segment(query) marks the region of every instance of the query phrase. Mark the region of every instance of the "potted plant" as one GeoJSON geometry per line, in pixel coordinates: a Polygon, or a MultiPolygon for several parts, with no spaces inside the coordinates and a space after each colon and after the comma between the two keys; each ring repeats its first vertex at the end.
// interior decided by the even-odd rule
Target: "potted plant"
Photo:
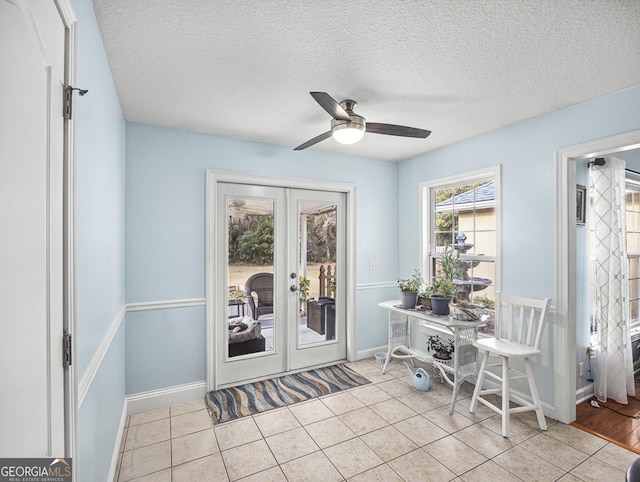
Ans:
{"type": "Polygon", "coordinates": [[[415,309],[417,301],[418,293],[424,282],[424,281],[420,272],[417,268],[411,277],[406,279],[398,279],[398,284],[401,291],[401,303],[403,308],[410,309],[415,309]]]}
{"type": "Polygon", "coordinates": [[[451,246],[448,246],[444,253],[440,258],[436,260],[437,265],[441,268],[444,277],[451,280],[456,276],[462,276],[462,268],[458,264],[460,253],[459,251],[451,246]]]}
{"type": "Polygon", "coordinates": [[[453,282],[454,276],[460,275],[460,268],[457,264],[459,256],[459,252],[450,245],[440,259],[436,259],[436,264],[440,267],[441,275],[433,282],[432,287],[431,301],[433,313],[439,315],[450,315],[449,304],[452,300],[456,299],[459,293],[458,288],[453,282]]]}
{"type": "Polygon", "coordinates": [[[301,317],[306,315],[305,309],[307,301],[309,297],[310,285],[310,280],[303,276],[300,276],[299,280],[300,312],[301,317]]]}
{"type": "Polygon", "coordinates": [[[433,314],[440,315],[449,315],[450,313],[449,305],[458,295],[458,287],[452,282],[454,281],[444,278],[438,278],[432,285],[432,293],[430,297],[433,314]]]}
{"type": "Polygon", "coordinates": [[[432,309],[431,300],[430,298],[433,292],[432,285],[428,285],[418,294],[418,303],[422,306],[424,310],[431,311],[432,309]]]}
{"type": "MultiPolygon", "coordinates": [[[[244,290],[242,290],[237,286],[230,286],[228,296],[228,308],[234,307],[234,312],[237,317],[244,315],[245,305],[245,298],[246,296],[244,290]]],[[[231,317],[231,314],[228,315],[231,317]]]]}
{"type": "Polygon", "coordinates": [[[229,287],[229,291],[228,298],[229,301],[236,300],[240,300],[244,299],[246,295],[244,291],[239,289],[238,286],[231,286],[233,287],[229,287]]]}
{"type": "Polygon", "coordinates": [[[428,351],[434,351],[434,358],[441,360],[451,360],[455,347],[454,343],[452,340],[440,338],[438,335],[430,335],[427,340],[427,345],[428,351]]]}
{"type": "Polygon", "coordinates": [[[335,279],[331,279],[327,284],[328,294],[329,297],[335,298],[336,294],[336,283],[335,279]]]}

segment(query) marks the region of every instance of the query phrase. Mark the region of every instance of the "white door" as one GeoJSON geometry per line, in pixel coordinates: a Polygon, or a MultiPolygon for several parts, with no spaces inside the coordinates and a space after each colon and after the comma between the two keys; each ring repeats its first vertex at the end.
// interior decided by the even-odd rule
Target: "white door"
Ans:
{"type": "Polygon", "coordinates": [[[0,106],[0,298],[0,316],[2,332],[0,340],[0,454],[4,457],[65,457],[64,371],[62,361],[64,293],[63,274],[64,140],[63,99],[65,83],[65,25],[54,1],[0,0],[0,106]]]}
{"type": "Polygon", "coordinates": [[[290,273],[289,314],[290,318],[288,338],[290,358],[289,363],[290,370],[324,364],[346,358],[346,256],[345,195],[341,193],[291,189],[289,193],[289,243],[288,248],[290,273]],[[301,286],[300,279],[308,281],[308,292],[291,294],[293,285],[301,286]],[[296,274],[296,278],[291,278],[292,274],[296,274]]]}
{"type": "Polygon", "coordinates": [[[227,183],[218,183],[216,197],[215,261],[217,268],[215,296],[215,359],[216,387],[341,360],[346,357],[346,304],[345,195],[340,193],[227,183]]]}

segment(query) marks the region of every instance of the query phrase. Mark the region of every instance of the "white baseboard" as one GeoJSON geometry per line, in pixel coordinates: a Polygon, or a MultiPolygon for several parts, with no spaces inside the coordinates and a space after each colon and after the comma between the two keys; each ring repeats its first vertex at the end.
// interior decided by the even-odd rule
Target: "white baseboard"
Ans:
{"type": "Polygon", "coordinates": [[[108,479],[106,480],[116,482],[116,473],[120,448],[122,442],[127,415],[127,405],[126,400],[123,404],[122,412],[114,447],[112,457],[108,479]]]}
{"type": "Polygon", "coordinates": [[[590,382],[590,384],[576,390],[576,404],[578,404],[588,400],[595,395],[594,384],[590,382]]]}
{"type": "Polygon", "coordinates": [[[181,385],[129,395],[126,398],[127,413],[130,415],[160,408],[168,407],[172,405],[203,399],[206,393],[206,388],[205,381],[181,385]]]}
{"type": "Polygon", "coordinates": [[[356,361],[368,358],[370,358],[374,357],[375,353],[379,353],[381,352],[386,354],[388,350],[388,346],[386,345],[368,349],[360,351],[357,352],[357,359],[352,361],[356,361]]]}

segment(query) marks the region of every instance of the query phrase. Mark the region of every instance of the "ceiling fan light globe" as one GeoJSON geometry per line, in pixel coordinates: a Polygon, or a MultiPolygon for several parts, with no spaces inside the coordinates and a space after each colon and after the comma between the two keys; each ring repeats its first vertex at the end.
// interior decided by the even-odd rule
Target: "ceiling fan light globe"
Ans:
{"type": "Polygon", "coordinates": [[[333,138],[339,143],[344,144],[353,144],[359,142],[363,138],[365,130],[362,126],[346,126],[337,126],[333,129],[332,134],[333,138]]]}
{"type": "Polygon", "coordinates": [[[361,140],[364,135],[366,128],[366,122],[364,118],[349,111],[351,121],[346,121],[338,119],[332,119],[331,129],[332,135],[337,142],[343,144],[353,144],[361,140]]]}

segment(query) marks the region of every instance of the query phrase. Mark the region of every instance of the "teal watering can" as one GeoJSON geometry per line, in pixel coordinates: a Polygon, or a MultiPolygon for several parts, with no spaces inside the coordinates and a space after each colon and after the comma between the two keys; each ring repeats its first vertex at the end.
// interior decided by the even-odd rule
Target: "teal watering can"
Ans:
{"type": "Polygon", "coordinates": [[[428,391],[430,383],[430,378],[427,372],[422,368],[417,368],[415,372],[416,373],[412,372],[408,364],[405,362],[404,364],[406,365],[412,378],[414,388],[420,391],[428,391]]]}

